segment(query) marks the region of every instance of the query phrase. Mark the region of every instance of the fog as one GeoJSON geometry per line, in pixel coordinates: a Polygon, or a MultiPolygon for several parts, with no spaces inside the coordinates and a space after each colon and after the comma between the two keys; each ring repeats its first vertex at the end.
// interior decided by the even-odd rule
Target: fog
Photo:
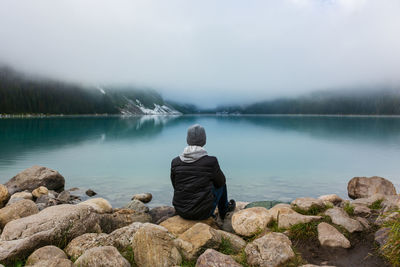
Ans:
{"type": "Polygon", "coordinates": [[[281,96],[297,95],[320,89],[386,86],[399,86],[400,79],[400,0],[264,0],[242,1],[237,0],[201,1],[175,0],[164,1],[146,0],[41,0],[29,1],[1,0],[0,5],[0,61],[28,73],[86,84],[116,85],[129,84],[139,87],[153,88],[161,92],[165,98],[192,103],[205,107],[221,104],[246,102],[281,96]]]}

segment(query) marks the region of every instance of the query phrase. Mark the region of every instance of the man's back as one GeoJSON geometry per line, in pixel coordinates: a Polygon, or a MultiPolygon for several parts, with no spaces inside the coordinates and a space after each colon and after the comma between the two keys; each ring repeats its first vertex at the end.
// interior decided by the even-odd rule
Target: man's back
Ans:
{"type": "Polygon", "coordinates": [[[220,168],[216,157],[208,156],[206,155],[195,161],[190,163],[182,161],[180,157],[177,157],[172,160],[171,167],[171,180],[174,190],[173,204],[176,210],[177,214],[187,219],[205,219],[209,217],[212,209],[214,200],[213,189],[215,187],[222,187],[225,183],[225,177],[220,168]]]}

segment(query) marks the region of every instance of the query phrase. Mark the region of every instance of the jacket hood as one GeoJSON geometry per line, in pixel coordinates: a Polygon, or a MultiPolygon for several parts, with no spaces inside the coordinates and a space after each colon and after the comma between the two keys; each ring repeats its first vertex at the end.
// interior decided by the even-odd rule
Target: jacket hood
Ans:
{"type": "Polygon", "coordinates": [[[201,158],[209,154],[207,152],[203,147],[199,146],[188,146],[184,149],[183,153],[179,156],[182,161],[187,163],[191,163],[196,161],[201,158]]]}

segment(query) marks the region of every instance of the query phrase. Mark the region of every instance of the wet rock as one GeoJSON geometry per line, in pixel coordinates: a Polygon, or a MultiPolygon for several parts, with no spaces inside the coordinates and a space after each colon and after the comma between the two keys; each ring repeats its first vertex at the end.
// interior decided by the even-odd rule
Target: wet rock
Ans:
{"type": "Polygon", "coordinates": [[[258,207],[263,207],[267,209],[269,209],[278,204],[283,203],[280,201],[258,201],[249,203],[246,205],[245,206],[246,210],[247,208],[258,207]]]}
{"type": "Polygon", "coordinates": [[[149,212],[152,218],[152,223],[159,224],[168,219],[174,216],[175,216],[176,213],[174,208],[169,206],[159,206],[161,207],[156,207],[151,209],[149,212]]]}
{"type": "Polygon", "coordinates": [[[26,262],[26,265],[33,265],[41,261],[52,259],[68,259],[67,255],[64,252],[64,251],[59,248],[55,246],[44,246],[34,251],[28,258],[26,262]]]}
{"type": "Polygon", "coordinates": [[[7,223],[8,223],[14,220],[32,215],[38,213],[39,211],[34,202],[30,200],[23,199],[1,209],[0,210],[0,228],[3,229],[7,223]]]}
{"type": "Polygon", "coordinates": [[[33,198],[32,194],[29,192],[25,191],[23,192],[18,192],[13,194],[10,198],[7,204],[8,205],[10,205],[14,203],[19,201],[20,200],[25,199],[32,200],[33,198]]]}
{"type": "Polygon", "coordinates": [[[149,212],[149,208],[140,201],[138,200],[132,200],[132,201],[125,205],[124,208],[127,209],[131,209],[140,212],[149,212]]]}
{"type": "Polygon", "coordinates": [[[143,227],[138,230],[134,236],[132,244],[134,254],[134,258],[137,265],[143,267],[155,267],[153,266],[167,267],[181,264],[182,258],[178,250],[174,244],[173,240],[174,236],[169,233],[167,229],[163,227],[158,225],[150,224],[146,223],[143,227]]]}
{"type": "Polygon", "coordinates": [[[208,248],[218,248],[221,242],[221,237],[216,230],[205,224],[201,223],[197,223],[178,237],[174,242],[181,252],[186,259],[193,260],[197,258],[201,253],[203,251],[208,248]]]}
{"type": "Polygon", "coordinates": [[[220,236],[221,242],[223,239],[229,241],[233,250],[237,253],[238,253],[246,246],[246,242],[243,239],[236,235],[225,231],[220,230],[216,230],[218,235],[220,236]]]}
{"type": "Polygon", "coordinates": [[[88,196],[91,197],[96,195],[97,193],[94,191],[90,189],[89,189],[84,193],[88,196]]]}
{"type": "Polygon", "coordinates": [[[101,214],[104,213],[111,213],[112,211],[112,207],[110,203],[106,200],[102,198],[93,198],[80,203],[77,205],[87,205],[93,208],[96,212],[101,214]]]}
{"type": "Polygon", "coordinates": [[[337,207],[333,207],[335,208],[329,209],[325,212],[325,215],[327,215],[331,218],[333,223],[342,226],[348,231],[352,233],[356,231],[362,231],[363,229],[362,225],[357,220],[351,219],[348,215],[343,209],[337,207]]]}
{"type": "Polygon", "coordinates": [[[245,249],[248,264],[254,266],[269,266],[273,267],[278,266],[284,263],[294,257],[295,255],[291,247],[292,244],[288,237],[283,234],[279,233],[271,232],[255,240],[247,245],[245,249]]]}
{"type": "Polygon", "coordinates": [[[125,267],[131,267],[130,263],[119,253],[117,249],[111,246],[105,246],[103,247],[98,247],[92,248],[88,250],[81,256],[76,260],[75,265],[82,267],[90,267],[94,266],[99,267],[108,267],[112,266],[125,267]]]}
{"type": "Polygon", "coordinates": [[[325,206],[324,202],[320,199],[318,199],[307,197],[301,197],[303,198],[298,198],[291,202],[291,206],[293,207],[297,207],[301,209],[306,211],[310,209],[310,208],[314,206],[319,207],[323,207],[325,206]]]}
{"type": "Polygon", "coordinates": [[[251,236],[255,234],[260,231],[264,230],[269,222],[271,221],[272,217],[269,213],[268,210],[262,207],[255,207],[253,208],[245,209],[237,212],[233,214],[232,219],[232,226],[235,232],[240,235],[245,236],[251,236]]]}
{"type": "Polygon", "coordinates": [[[38,213],[33,215],[12,221],[6,224],[1,235],[0,242],[0,261],[4,262],[19,258],[25,257],[39,247],[47,245],[59,245],[76,237],[88,232],[96,232],[100,230],[99,223],[99,215],[91,207],[84,205],[71,205],[66,204],[49,207],[38,213]]]}
{"type": "Polygon", "coordinates": [[[140,193],[142,194],[137,194],[133,195],[132,199],[130,200],[138,200],[142,202],[143,203],[147,203],[151,201],[152,199],[152,194],[150,193],[140,193]]]}
{"type": "Polygon", "coordinates": [[[38,198],[44,195],[48,195],[49,191],[46,187],[42,186],[39,187],[32,191],[32,195],[36,198],[38,198]]]}
{"type": "Polygon", "coordinates": [[[374,240],[375,238],[375,240],[379,245],[381,247],[385,245],[387,243],[389,234],[391,229],[388,227],[387,227],[379,229],[375,234],[374,240]]]}
{"type": "Polygon", "coordinates": [[[104,233],[110,233],[117,229],[127,226],[135,222],[140,222],[142,223],[151,222],[151,216],[147,213],[142,213],[127,209],[120,209],[110,214],[102,214],[100,217],[100,221],[99,223],[101,228],[104,233]]]}
{"type": "Polygon", "coordinates": [[[31,191],[41,186],[44,186],[49,189],[59,192],[64,189],[65,181],[64,177],[56,171],[45,167],[35,165],[19,173],[7,182],[5,185],[7,187],[10,194],[26,190],[31,191]]]}
{"type": "Polygon", "coordinates": [[[335,194],[330,194],[328,195],[323,195],[318,198],[319,199],[325,202],[326,201],[327,201],[335,205],[338,205],[344,200],[337,195],[335,194]]]}
{"type": "Polygon", "coordinates": [[[204,220],[199,221],[189,220],[184,219],[181,217],[177,215],[166,220],[160,224],[160,225],[164,227],[171,233],[177,236],[183,233],[194,225],[199,222],[209,225],[214,228],[217,228],[214,220],[211,218],[204,220]]]}
{"type": "Polygon", "coordinates": [[[318,224],[318,237],[319,241],[322,246],[335,247],[350,248],[351,245],[349,240],[341,233],[334,227],[324,222],[318,224]]]}
{"type": "Polygon", "coordinates": [[[367,198],[375,194],[379,193],[385,195],[396,195],[396,190],[393,184],[388,180],[381,177],[375,176],[370,178],[364,177],[355,177],[350,180],[347,187],[349,197],[353,199],[362,198],[367,198]]]}
{"type": "Polygon", "coordinates": [[[219,252],[212,249],[208,249],[197,259],[196,266],[197,267],[240,267],[243,265],[238,264],[231,256],[225,255],[219,252]]]}
{"type": "Polygon", "coordinates": [[[33,265],[26,265],[26,267],[66,267],[75,267],[77,266],[73,264],[73,262],[68,259],[55,258],[51,258],[53,259],[43,260],[38,262],[33,265]]]}
{"type": "Polygon", "coordinates": [[[7,187],[2,184],[0,184],[0,208],[2,208],[7,202],[10,197],[10,195],[8,191],[7,187]]]}

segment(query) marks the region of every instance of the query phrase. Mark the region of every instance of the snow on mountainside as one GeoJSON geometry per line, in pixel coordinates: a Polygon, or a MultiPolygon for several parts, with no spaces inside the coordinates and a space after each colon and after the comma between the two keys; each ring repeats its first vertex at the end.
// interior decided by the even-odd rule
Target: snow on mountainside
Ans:
{"type": "Polygon", "coordinates": [[[140,100],[136,99],[134,101],[124,96],[124,98],[127,102],[121,109],[120,107],[121,114],[128,116],[131,115],[181,115],[182,113],[164,104],[165,105],[161,105],[154,103],[153,102],[153,107],[147,107],[142,104],[140,100]]]}

